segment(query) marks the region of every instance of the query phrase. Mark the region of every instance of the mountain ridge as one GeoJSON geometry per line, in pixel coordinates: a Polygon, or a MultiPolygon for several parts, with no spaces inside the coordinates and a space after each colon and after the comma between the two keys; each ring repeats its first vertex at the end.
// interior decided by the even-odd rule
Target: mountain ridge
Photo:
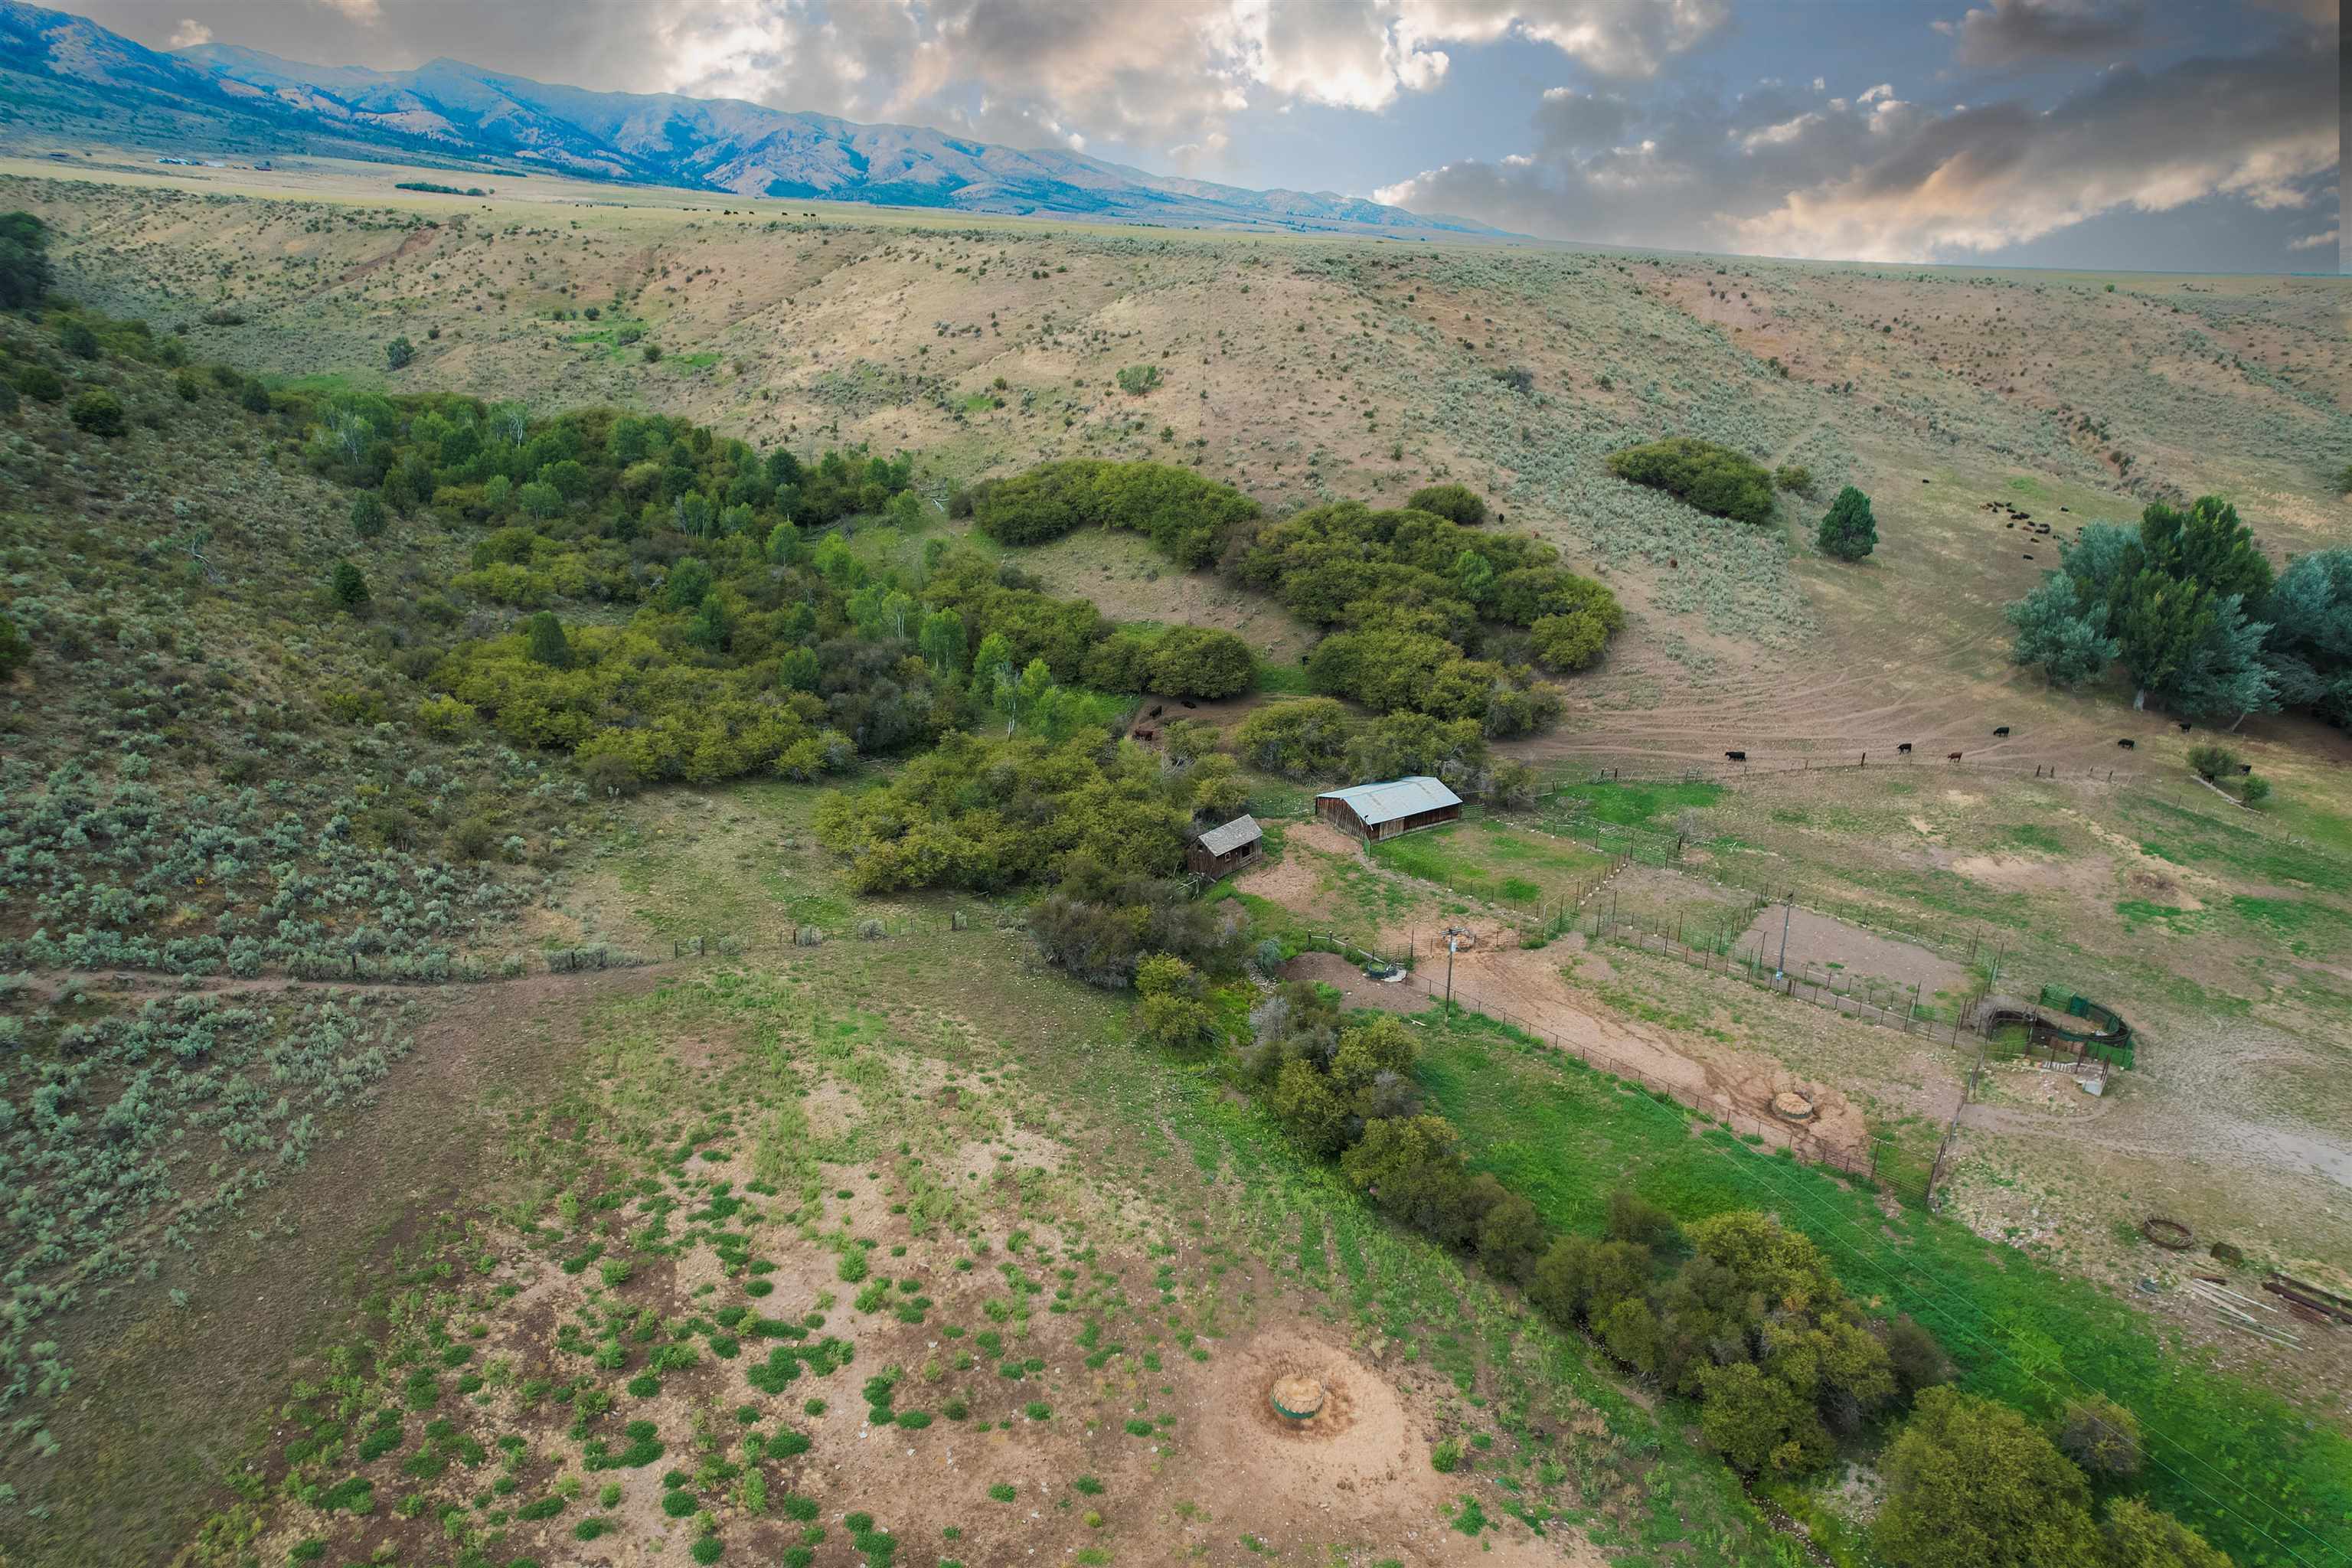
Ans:
{"type": "Polygon", "coordinates": [[[1423,232],[1503,237],[1505,232],[1466,219],[1422,214],[1332,192],[1256,190],[1150,172],[1061,149],[1016,149],[917,125],[871,124],[735,100],[596,90],[536,80],[445,58],[401,72],[291,61],[244,45],[209,43],[173,51],[155,51],[74,14],[0,0],[0,132],[44,130],[184,147],[193,142],[381,159],[393,153],[476,160],[494,169],[728,193],[751,199],[824,200],[1159,225],[1353,232],[1423,232]]]}

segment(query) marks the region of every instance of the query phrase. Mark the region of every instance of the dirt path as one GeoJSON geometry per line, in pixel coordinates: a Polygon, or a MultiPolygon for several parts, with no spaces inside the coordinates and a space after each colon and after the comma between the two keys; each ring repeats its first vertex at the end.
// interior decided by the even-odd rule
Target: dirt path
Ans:
{"type": "MultiPolygon", "coordinates": [[[[1553,1040],[1598,1068],[1664,1089],[1687,1104],[1717,1115],[1736,1115],[1778,1144],[1813,1143],[1847,1161],[1867,1160],[1869,1135],[1865,1113],[1832,1084],[1801,1077],[1766,1058],[1722,1047],[1697,1057],[1675,1037],[1590,1009],[1559,972],[1560,947],[1528,951],[1513,942],[1455,955],[1452,994],[1456,1004],[1553,1040]],[[1798,1131],[1772,1116],[1773,1097],[1791,1089],[1812,1097],[1814,1121],[1798,1131]]],[[[1446,984],[1442,957],[1407,981],[1441,996],[1446,984]]]]}
{"type": "MultiPolygon", "coordinates": [[[[680,967],[688,961],[674,960],[635,965],[616,965],[604,969],[442,981],[351,980],[306,980],[279,973],[247,977],[226,976],[197,977],[192,984],[173,977],[131,971],[43,971],[36,977],[55,984],[48,1000],[55,1004],[78,992],[95,991],[112,994],[161,996],[180,995],[281,994],[312,992],[386,995],[436,992],[447,987],[532,987],[533,983],[552,982],[573,987],[629,968],[657,973],[680,967]]],[[[525,992],[536,996],[543,986],[525,992]]]]}

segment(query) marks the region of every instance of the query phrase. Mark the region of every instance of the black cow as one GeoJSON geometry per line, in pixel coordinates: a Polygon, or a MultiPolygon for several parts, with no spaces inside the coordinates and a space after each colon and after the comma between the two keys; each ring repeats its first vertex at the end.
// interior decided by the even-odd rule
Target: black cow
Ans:
{"type": "Polygon", "coordinates": [[[1188,710],[1197,709],[1198,704],[1192,699],[1181,699],[1181,706],[1188,710]]]}
{"type": "Polygon", "coordinates": [[[2136,749],[2136,741],[2130,738],[2118,739],[2116,743],[2120,748],[2129,750],[2136,749]]]}
{"type": "Polygon", "coordinates": [[[1897,749],[1898,754],[1906,755],[1911,754],[1914,746],[1909,742],[1899,743],[1897,749]]]}
{"type": "Polygon", "coordinates": [[[1155,705],[1150,710],[1149,717],[1156,719],[1161,717],[1164,711],[1164,705],[1155,705]]]}
{"type": "Polygon", "coordinates": [[[1727,751],[1724,753],[1727,759],[1731,761],[1744,763],[1748,760],[1746,751],[1727,751]]]}
{"type": "Polygon", "coordinates": [[[2011,726],[2003,725],[1995,728],[1992,732],[1995,737],[2008,737],[2011,733],[2011,726]]]}
{"type": "Polygon", "coordinates": [[[2179,727],[2182,732],[2189,732],[2192,728],[2192,724],[2189,721],[2180,721],[2179,727]]]}
{"type": "Polygon", "coordinates": [[[2241,769],[2242,774],[2251,775],[2252,772],[2252,764],[2248,764],[2241,763],[2241,769]]]}
{"type": "Polygon", "coordinates": [[[1948,754],[1948,761],[1955,763],[1962,760],[1963,752],[1957,751],[1948,754]]]}

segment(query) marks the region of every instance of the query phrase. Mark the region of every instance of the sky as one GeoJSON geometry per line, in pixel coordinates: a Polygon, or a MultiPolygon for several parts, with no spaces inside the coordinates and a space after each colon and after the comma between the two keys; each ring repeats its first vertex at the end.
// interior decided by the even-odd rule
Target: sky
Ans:
{"type": "Polygon", "coordinates": [[[604,89],[731,97],[861,121],[916,124],[1021,147],[1060,146],[1146,169],[1252,186],[1340,191],[1546,237],[1656,247],[1881,261],[2261,272],[2346,270],[2340,225],[2345,44],[2336,0],[83,0],[71,7],[152,47],[237,43],[293,59],[399,70],[443,56],[537,79],[604,89]]]}

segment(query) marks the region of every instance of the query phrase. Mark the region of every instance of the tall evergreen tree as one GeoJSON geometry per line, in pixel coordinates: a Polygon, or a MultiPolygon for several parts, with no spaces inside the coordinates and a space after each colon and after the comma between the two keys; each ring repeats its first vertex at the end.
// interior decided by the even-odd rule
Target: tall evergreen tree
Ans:
{"type": "Polygon", "coordinates": [[[1874,519],[1868,496],[1852,485],[1843,487],[1818,527],[1817,544],[1824,552],[1843,561],[1857,561],[1872,552],[1877,541],[1874,519]]]}
{"type": "Polygon", "coordinates": [[[2273,571],[2254,542],[2251,529],[2241,521],[2232,505],[2218,496],[2199,498],[2185,513],[2162,502],[2150,503],[2144,510],[2140,532],[2142,547],[2148,563],[2174,577],[2194,582],[2219,595],[2240,595],[2250,604],[2260,605],[2273,587],[2273,571]]]}
{"type": "Polygon", "coordinates": [[[371,596],[368,585],[360,569],[349,561],[339,561],[331,571],[329,586],[331,598],[338,606],[347,611],[355,612],[369,604],[371,596]]]}
{"type": "Polygon", "coordinates": [[[553,668],[569,668],[572,661],[572,652],[561,620],[552,612],[541,611],[532,616],[527,624],[526,630],[528,655],[534,662],[553,668]]]}

